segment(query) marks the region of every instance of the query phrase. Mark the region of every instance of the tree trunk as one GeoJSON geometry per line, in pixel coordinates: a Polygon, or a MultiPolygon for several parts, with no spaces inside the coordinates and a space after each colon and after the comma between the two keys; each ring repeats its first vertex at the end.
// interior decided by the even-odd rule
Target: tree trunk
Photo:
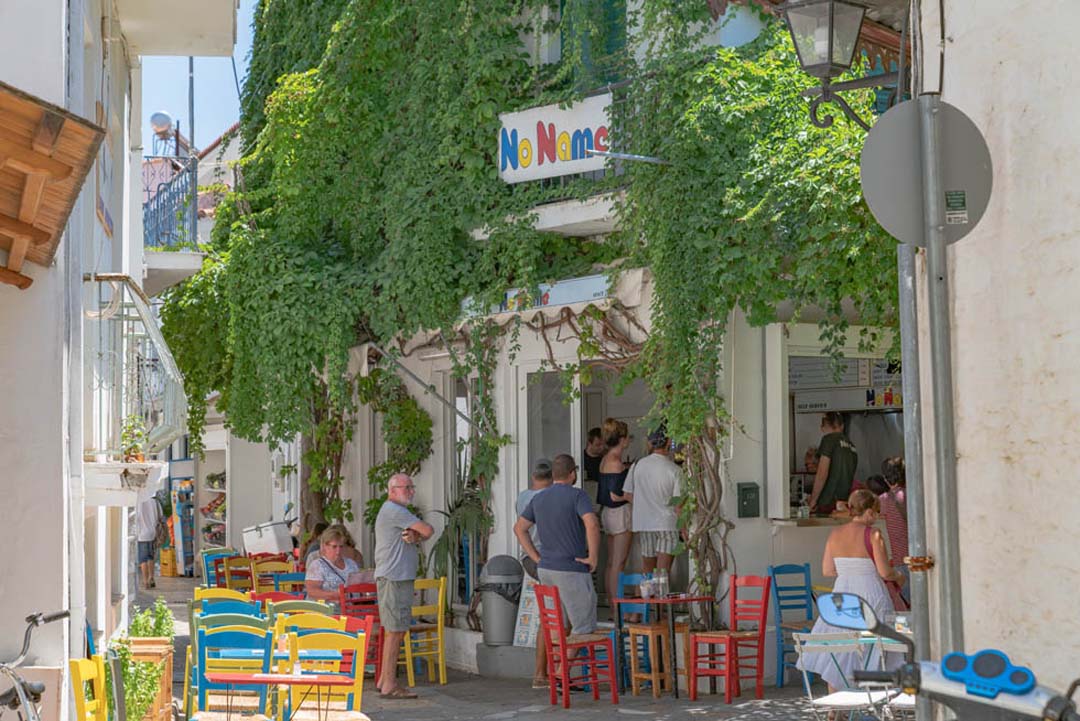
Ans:
{"type": "MultiPolygon", "coordinates": [[[[301,518],[301,526],[303,534],[309,533],[317,523],[324,522],[324,504],[322,494],[312,490],[309,483],[312,470],[309,463],[303,463],[301,469],[301,507],[303,511],[301,518]]],[[[313,441],[310,434],[303,434],[301,438],[301,457],[306,458],[313,447],[313,441]]]]}

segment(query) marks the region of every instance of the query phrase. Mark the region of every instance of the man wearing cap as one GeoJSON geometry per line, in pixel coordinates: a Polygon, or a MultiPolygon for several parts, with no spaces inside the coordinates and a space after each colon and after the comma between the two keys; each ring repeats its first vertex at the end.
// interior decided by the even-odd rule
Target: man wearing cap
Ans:
{"type": "Polygon", "coordinates": [[[677,523],[678,508],[669,504],[672,498],[681,495],[684,484],[683,472],[669,457],[669,442],[665,427],[661,427],[649,434],[648,440],[651,451],[649,455],[637,461],[630,469],[625,482],[623,496],[633,501],[632,524],[638,538],[643,558],[643,571],[648,574],[659,568],[670,572],[675,550],[679,542],[677,523]]]}
{"type": "Polygon", "coordinates": [[[564,610],[569,618],[573,635],[593,633],[597,626],[597,599],[591,575],[596,566],[600,542],[599,522],[590,499],[584,491],[574,486],[577,476],[577,466],[571,455],[559,454],[552,462],[553,485],[534,496],[515,523],[514,532],[525,553],[538,564],[541,584],[557,586],[564,610]],[[529,535],[534,524],[537,528],[541,549],[537,550],[529,535]]]}
{"type": "MultiPolygon", "coordinates": [[[[545,458],[539,458],[535,462],[532,469],[530,487],[519,494],[515,506],[517,515],[520,517],[534,497],[552,485],[552,472],[551,461],[545,458]]],[[[532,686],[536,688],[547,688],[548,684],[546,656],[546,646],[539,637],[536,643],[536,663],[532,686]]],[[[529,576],[535,580],[539,580],[536,562],[527,555],[522,560],[522,564],[529,576]]],[[[543,546],[540,541],[537,527],[533,526],[529,531],[529,535],[534,547],[538,550],[543,546]]]]}

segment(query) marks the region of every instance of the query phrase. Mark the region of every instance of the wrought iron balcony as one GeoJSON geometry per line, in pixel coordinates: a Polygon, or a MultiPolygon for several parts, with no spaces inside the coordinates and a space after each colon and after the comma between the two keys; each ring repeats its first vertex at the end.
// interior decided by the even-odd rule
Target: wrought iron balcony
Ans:
{"type": "Polygon", "coordinates": [[[143,168],[144,200],[143,207],[144,245],[149,248],[168,250],[186,249],[197,250],[198,245],[197,226],[197,157],[187,157],[149,156],[144,159],[143,168]]]}

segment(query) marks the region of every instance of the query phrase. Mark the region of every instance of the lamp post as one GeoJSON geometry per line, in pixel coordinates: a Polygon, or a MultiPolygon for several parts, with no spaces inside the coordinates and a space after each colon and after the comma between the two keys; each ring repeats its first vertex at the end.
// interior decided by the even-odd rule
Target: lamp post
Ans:
{"type": "MultiPolygon", "coordinates": [[[[827,129],[835,122],[832,115],[818,116],[821,103],[832,102],[839,106],[846,116],[869,132],[870,126],[856,114],[850,106],[838,93],[843,90],[869,86],[859,81],[833,85],[830,80],[850,70],[855,56],[858,40],[866,11],[865,7],[846,0],[791,0],[782,9],[803,71],[821,80],[820,94],[811,101],[810,116],[814,126],[827,129]]],[[[876,78],[873,84],[880,84],[882,78],[876,78]]]]}

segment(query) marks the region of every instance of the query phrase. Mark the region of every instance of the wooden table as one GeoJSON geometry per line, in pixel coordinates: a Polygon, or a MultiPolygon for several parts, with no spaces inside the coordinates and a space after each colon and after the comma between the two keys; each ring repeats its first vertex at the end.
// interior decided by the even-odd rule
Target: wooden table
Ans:
{"type": "MultiPolygon", "coordinates": [[[[246,672],[206,672],[205,678],[212,683],[229,686],[233,685],[300,686],[313,686],[317,688],[341,686],[352,686],[355,682],[351,676],[332,674],[309,673],[301,674],[246,672]]],[[[227,720],[232,712],[227,706],[227,720]]],[[[299,703],[293,713],[300,709],[299,703]]],[[[231,688],[226,694],[231,694],[231,688]]]]}
{"type": "MultiPolygon", "coordinates": [[[[659,610],[666,607],[670,637],[669,650],[669,667],[671,674],[674,697],[679,698],[677,667],[677,661],[674,613],[674,606],[680,604],[709,603],[709,622],[711,626],[713,616],[715,599],[711,596],[693,596],[686,594],[669,594],[664,597],[638,598],[611,598],[612,605],[617,606],[621,604],[637,604],[654,605],[659,610]]],[[[623,655],[621,615],[615,607],[616,648],[614,670],[622,691],[620,667],[623,655]]]]}

